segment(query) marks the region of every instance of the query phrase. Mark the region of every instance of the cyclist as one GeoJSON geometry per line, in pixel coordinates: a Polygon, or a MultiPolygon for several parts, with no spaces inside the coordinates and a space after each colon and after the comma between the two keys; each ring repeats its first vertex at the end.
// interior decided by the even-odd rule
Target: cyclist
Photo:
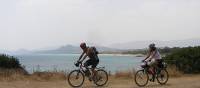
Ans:
{"type": "Polygon", "coordinates": [[[152,77],[151,81],[154,81],[155,75],[155,70],[160,63],[161,63],[162,59],[160,54],[154,43],[153,43],[149,45],[149,49],[148,53],[146,57],[143,61],[143,62],[147,62],[147,65],[151,67],[151,69],[150,69],[152,73],[153,76],[152,77]]]}
{"type": "Polygon", "coordinates": [[[89,71],[88,68],[88,66],[91,66],[92,68],[92,75],[89,77],[91,81],[93,77],[94,78],[96,74],[96,73],[95,69],[99,62],[98,53],[98,52],[95,47],[89,47],[85,44],[87,43],[81,43],[80,46],[83,51],[81,55],[78,60],[76,65],[82,62],[87,58],[85,57],[89,57],[89,59],[84,63],[84,67],[85,67],[87,71],[89,71]]]}

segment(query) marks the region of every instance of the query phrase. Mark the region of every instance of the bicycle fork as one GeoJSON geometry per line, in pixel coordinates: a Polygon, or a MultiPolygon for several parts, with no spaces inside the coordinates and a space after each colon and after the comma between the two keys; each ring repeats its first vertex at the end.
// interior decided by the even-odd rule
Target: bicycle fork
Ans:
{"type": "Polygon", "coordinates": [[[76,75],[76,79],[78,79],[81,72],[80,69],[79,71],[76,75]]]}

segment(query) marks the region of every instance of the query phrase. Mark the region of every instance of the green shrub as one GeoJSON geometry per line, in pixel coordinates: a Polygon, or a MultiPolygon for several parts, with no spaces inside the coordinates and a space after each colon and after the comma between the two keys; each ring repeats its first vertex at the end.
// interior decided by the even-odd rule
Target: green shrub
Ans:
{"type": "Polygon", "coordinates": [[[3,54],[1,55],[0,56],[0,68],[12,69],[13,68],[22,68],[22,67],[18,59],[12,56],[8,56],[8,55],[3,54]]]}
{"type": "Polygon", "coordinates": [[[179,70],[184,72],[185,73],[200,73],[200,46],[196,46],[198,47],[190,47],[180,48],[174,49],[171,53],[166,55],[165,58],[165,60],[169,63],[167,64],[171,64],[172,66],[172,64],[176,65],[179,70]]]}

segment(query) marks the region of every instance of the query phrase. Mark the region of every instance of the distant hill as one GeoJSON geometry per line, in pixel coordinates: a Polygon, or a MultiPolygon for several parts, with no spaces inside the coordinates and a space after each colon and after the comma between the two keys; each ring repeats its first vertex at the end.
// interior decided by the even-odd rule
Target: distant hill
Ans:
{"type": "MultiPolygon", "coordinates": [[[[44,50],[36,51],[33,53],[47,54],[77,54],[82,52],[81,48],[77,46],[69,45],[65,45],[67,46],[63,46],[56,49],[48,50],[44,50]]],[[[105,52],[109,51],[107,52],[112,51],[117,51],[118,49],[111,48],[100,46],[96,46],[97,50],[100,52],[104,52],[107,51],[105,52]]]]}
{"type": "Polygon", "coordinates": [[[7,50],[0,50],[0,54],[11,54],[13,53],[7,50]]]}
{"type": "Polygon", "coordinates": [[[42,50],[36,51],[33,53],[47,54],[69,54],[80,53],[81,49],[75,46],[69,45],[65,45],[67,46],[62,46],[56,49],[42,50]]]}
{"type": "Polygon", "coordinates": [[[16,51],[0,50],[0,54],[14,55],[21,54],[30,54],[34,52],[24,49],[20,49],[16,51]]]}
{"type": "Polygon", "coordinates": [[[156,40],[148,41],[135,41],[124,43],[113,44],[107,47],[122,49],[141,49],[148,48],[148,45],[151,43],[155,43],[157,47],[167,47],[165,46],[172,47],[180,47],[195,46],[200,46],[200,39],[189,39],[185,40],[179,40],[163,41],[156,40]]]}
{"type": "MultiPolygon", "coordinates": [[[[111,53],[109,54],[117,53],[115,54],[128,51],[139,51],[137,50],[148,48],[148,45],[151,43],[155,43],[157,47],[161,47],[159,48],[166,47],[181,47],[196,46],[200,46],[200,39],[189,39],[185,40],[179,40],[163,41],[156,40],[148,41],[135,41],[124,43],[113,44],[109,46],[96,46],[96,47],[100,53],[111,53]]],[[[33,53],[40,54],[78,54],[82,52],[82,51],[79,46],[69,45],[65,45],[67,46],[63,46],[56,48],[57,47],[51,48],[45,48],[37,50],[31,51],[23,49],[22,49],[15,51],[11,52],[11,51],[0,50],[0,53],[13,54],[29,54],[33,53]]]]}

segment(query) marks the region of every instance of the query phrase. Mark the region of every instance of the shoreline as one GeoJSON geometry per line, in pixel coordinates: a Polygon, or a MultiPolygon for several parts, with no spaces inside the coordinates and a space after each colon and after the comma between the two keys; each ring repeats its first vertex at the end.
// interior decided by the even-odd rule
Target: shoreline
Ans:
{"type": "Polygon", "coordinates": [[[143,54],[98,54],[101,56],[134,56],[136,57],[143,54]]]}
{"type": "MultiPolygon", "coordinates": [[[[78,56],[81,54],[40,54],[35,53],[31,54],[17,54],[13,56],[21,56],[22,55],[27,56],[31,55],[29,56],[37,55],[46,56],[47,55],[51,56],[55,55],[56,56],[61,56],[59,55],[64,56],[78,56]]],[[[140,54],[111,54],[107,53],[109,54],[104,53],[102,54],[97,54],[100,56],[130,56],[139,57],[143,57],[146,55],[140,54]]]]}

